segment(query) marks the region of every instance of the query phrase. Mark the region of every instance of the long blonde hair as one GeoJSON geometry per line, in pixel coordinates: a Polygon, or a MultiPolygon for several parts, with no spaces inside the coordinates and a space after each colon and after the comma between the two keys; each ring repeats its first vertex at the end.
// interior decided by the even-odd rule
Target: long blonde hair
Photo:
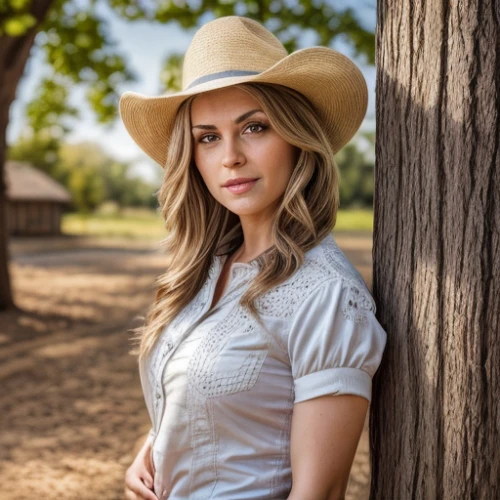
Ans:
{"type": "MultiPolygon", "coordinates": [[[[190,110],[194,95],[183,102],[177,114],[164,171],[163,183],[158,193],[159,209],[164,219],[167,236],[161,243],[167,256],[167,270],[156,279],[157,290],[155,299],[147,313],[143,325],[132,330],[134,347],[131,353],[144,360],[163,330],[174,318],[197,294],[208,277],[208,271],[216,255],[230,254],[243,243],[243,235],[239,218],[214,199],[208,190],[193,160],[190,110]]],[[[239,303],[260,321],[255,299],[286,280],[302,265],[305,252],[313,247],[331,231],[335,225],[339,201],[338,170],[330,143],[312,105],[302,94],[281,85],[247,83],[237,85],[257,100],[268,117],[273,128],[290,144],[298,149],[297,161],[274,218],[272,229],[275,245],[257,259],[261,268],[239,303]]]]}

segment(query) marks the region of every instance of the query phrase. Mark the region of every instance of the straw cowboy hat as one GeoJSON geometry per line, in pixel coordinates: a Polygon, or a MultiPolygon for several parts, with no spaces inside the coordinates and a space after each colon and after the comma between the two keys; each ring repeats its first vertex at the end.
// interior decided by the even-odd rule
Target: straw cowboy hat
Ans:
{"type": "Polygon", "coordinates": [[[125,92],[122,96],[119,105],[121,117],[127,130],[133,139],[151,158],[164,167],[171,133],[178,108],[189,96],[245,82],[259,82],[283,85],[292,88],[306,96],[315,108],[331,141],[334,152],[340,150],[352,137],[358,129],[366,113],[368,98],[366,82],[360,70],[349,58],[331,48],[315,47],[298,50],[288,55],[285,48],[277,38],[259,23],[248,18],[236,16],[227,16],[211,21],[200,28],[193,38],[184,58],[182,88],[180,92],[151,97],[132,92],[125,92]]]}

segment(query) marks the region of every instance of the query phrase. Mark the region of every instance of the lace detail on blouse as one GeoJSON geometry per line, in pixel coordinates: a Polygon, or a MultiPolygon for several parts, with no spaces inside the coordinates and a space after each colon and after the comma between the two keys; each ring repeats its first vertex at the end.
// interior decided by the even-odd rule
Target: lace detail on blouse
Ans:
{"type": "Polygon", "coordinates": [[[362,289],[356,284],[351,282],[348,286],[348,289],[342,309],[343,314],[345,318],[360,324],[365,324],[367,320],[367,312],[375,314],[375,304],[372,298],[362,289]]]}
{"type": "Polygon", "coordinates": [[[298,306],[305,296],[319,285],[329,279],[329,274],[325,267],[318,264],[316,261],[305,259],[303,264],[289,279],[265,293],[256,300],[256,305],[259,311],[262,315],[275,316],[283,318],[287,318],[293,315],[298,306]]]}
{"type": "Polygon", "coordinates": [[[332,273],[340,277],[354,277],[353,274],[362,282],[362,279],[358,272],[347,259],[335,242],[332,244],[322,247],[323,255],[328,263],[332,273]]]}
{"type": "Polygon", "coordinates": [[[225,395],[250,389],[255,384],[268,351],[265,341],[260,341],[260,349],[255,349],[255,336],[259,336],[259,331],[256,327],[256,321],[238,307],[235,307],[230,315],[222,325],[217,325],[205,334],[190,361],[188,368],[188,375],[193,386],[206,397],[211,397],[225,395]],[[223,349],[231,351],[231,363],[224,363],[220,358],[220,354],[223,349]],[[245,338],[253,343],[253,351],[248,352],[245,348],[245,338]],[[238,338],[233,338],[232,335],[238,329],[238,338]]]}
{"type": "Polygon", "coordinates": [[[335,273],[344,280],[348,289],[342,307],[342,311],[345,318],[360,324],[366,323],[367,319],[367,313],[376,313],[376,305],[361,276],[355,267],[351,264],[334,241],[333,244],[327,245],[322,248],[324,257],[335,273]]]}
{"type": "Polygon", "coordinates": [[[360,274],[347,259],[343,253],[333,240],[332,244],[321,246],[321,255],[314,257],[306,257],[302,266],[286,281],[267,292],[256,300],[257,307],[262,315],[273,316],[287,318],[293,315],[302,301],[306,299],[309,294],[324,283],[333,279],[342,279],[348,290],[342,309],[343,314],[346,319],[362,324],[366,322],[368,312],[375,313],[375,303],[368,290],[360,274]]]}

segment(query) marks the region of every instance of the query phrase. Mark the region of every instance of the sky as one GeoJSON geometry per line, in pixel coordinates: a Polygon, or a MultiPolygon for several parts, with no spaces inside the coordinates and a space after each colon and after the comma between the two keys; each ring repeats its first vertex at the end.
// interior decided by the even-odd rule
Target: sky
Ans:
{"type": "MultiPolygon", "coordinates": [[[[168,54],[175,52],[185,53],[195,30],[187,32],[173,24],[160,25],[142,21],[127,22],[119,18],[101,2],[99,9],[108,21],[111,33],[122,53],[126,55],[129,64],[139,76],[138,82],[123,84],[119,92],[132,91],[152,96],[160,94],[160,73],[163,61],[168,54]]],[[[134,142],[128,134],[120,118],[111,125],[98,124],[86,103],[84,95],[85,89],[75,85],[70,96],[70,103],[78,108],[82,114],[67,138],[68,142],[92,141],[101,145],[104,150],[119,160],[134,161],[134,168],[132,173],[146,180],[153,180],[161,167],[148,157],[134,142]]],[[[33,97],[36,87],[42,76],[48,73],[49,67],[44,63],[42,51],[34,46],[31,52],[26,68],[10,111],[10,122],[7,132],[7,140],[9,144],[15,141],[26,122],[25,115],[25,106],[33,97]]],[[[375,130],[375,67],[363,65],[363,61],[355,58],[350,47],[341,40],[337,40],[331,47],[350,57],[357,63],[366,79],[369,92],[367,114],[359,130],[375,130]]],[[[376,19],[375,0],[336,0],[336,5],[342,6],[355,3],[360,20],[366,28],[374,30],[376,19]]],[[[312,39],[306,35],[300,42],[300,48],[313,45],[312,39]]]]}

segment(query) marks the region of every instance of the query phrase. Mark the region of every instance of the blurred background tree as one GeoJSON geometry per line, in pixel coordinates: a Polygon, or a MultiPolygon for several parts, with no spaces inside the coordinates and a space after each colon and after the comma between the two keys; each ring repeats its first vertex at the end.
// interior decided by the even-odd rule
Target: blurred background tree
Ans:
{"type": "MultiPolygon", "coordinates": [[[[80,112],[69,105],[68,96],[73,85],[85,86],[88,105],[94,111],[97,122],[103,124],[116,120],[121,84],[138,79],[111,35],[108,21],[97,13],[96,4],[105,2],[117,15],[129,21],[147,20],[153,23],[175,23],[188,30],[212,18],[227,15],[246,15],[263,23],[280,38],[289,51],[296,49],[302,36],[306,33],[313,37],[313,43],[327,46],[340,36],[352,46],[354,55],[361,56],[369,65],[374,63],[374,33],[364,28],[352,7],[342,8],[335,6],[331,0],[228,0],[221,2],[210,0],[167,2],[122,0],[1,0],[0,5],[0,311],[13,305],[8,269],[7,238],[5,222],[5,187],[3,169],[6,156],[6,131],[8,124],[10,106],[14,99],[33,44],[41,48],[51,69],[50,74],[42,75],[38,91],[26,111],[34,141],[44,145],[45,156],[34,164],[48,169],[55,166],[58,147],[70,128],[71,121],[78,118],[80,112]]],[[[171,54],[166,58],[162,79],[171,91],[179,87],[179,66],[183,58],[178,54],[171,54]]],[[[85,166],[73,181],[67,178],[68,186],[81,190],[92,177],[85,166]]],[[[102,179],[103,193],[112,191],[102,179]]],[[[31,148],[31,157],[34,161],[36,149],[31,148]]],[[[59,174],[63,175],[64,168],[58,164],[59,174]]],[[[88,200],[87,207],[93,204],[88,200]]]]}
{"type": "Polygon", "coordinates": [[[340,173],[340,208],[361,208],[373,206],[374,175],[374,163],[355,143],[351,142],[339,151],[335,157],[340,173]]]}

